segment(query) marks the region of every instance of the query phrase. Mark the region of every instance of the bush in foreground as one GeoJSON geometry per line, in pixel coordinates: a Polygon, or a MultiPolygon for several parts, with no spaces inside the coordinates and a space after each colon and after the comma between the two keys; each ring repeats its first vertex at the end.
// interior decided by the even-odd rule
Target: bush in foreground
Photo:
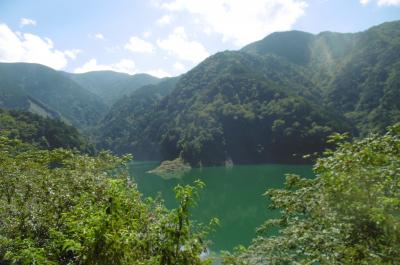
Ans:
{"type": "Polygon", "coordinates": [[[189,208],[194,205],[198,190],[204,185],[197,181],[194,186],[179,186],[175,188],[179,208],[167,210],[161,201],[142,198],[135,185],[128,180],[125,165],[129,158],[117,158],[105,152],[93,157],[62,149],[50,150],[41,150],[16,140],[0,137],[0,264],[86,264],[90,265],[135,264],[149,265],[196,264],[209,264],[210,260],[201,260],[200,255],[206,247],[202,240],[209,228],[192,225],[189,221],[189,208]]]}
{"type": "Polygon", "coordinates": [[[271,208],[281,209],[281,218],[269,220],[259,229],[260,236],[256,238],[248,249],[243,249],[234,255],[226,254],[224,264],[352,264],[400,264],[400,125],[395,125],[389,129],[388,133],[382,136],[374,135],[351,143],[342,141],[344,135],[335,135],[330,139],[339,143],[336,151],[327,151],[324,158],[319,159],[313,167],[317,177],[311,180],[292,175],[288,175],[285,189],[270,190],[266,193],[272,200],[271,208]],[[279,227],[279,233],[274,236],[262,236],[263,232],[269,231],[273,227],[279,227]]]}

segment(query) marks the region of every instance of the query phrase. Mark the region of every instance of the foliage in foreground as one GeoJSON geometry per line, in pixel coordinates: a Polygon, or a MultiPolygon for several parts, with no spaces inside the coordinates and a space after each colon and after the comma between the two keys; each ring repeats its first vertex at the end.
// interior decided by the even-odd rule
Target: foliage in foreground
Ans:
{"type": "MultiPolygon", "coordinates": [[[[294,175],[288,175],[285,189],[275,190],[269,190],[266,194],[272,199],[272,208],[280,209],[282,214],[279,219],[268,220],[260,229],[260,233],[266,232],[272,227],[277,227],[281,230],[276,236],[268,237],[260,235],[247,250],[243,250],[235,255],[227,255],[224,264],[358,264],[400,264],[400,124],[390,128],[388,133],[383,136],[372,135],[364,139],[353,142],[340,142],[336,151],[328,151],[325,157],[318,160],[314,168],[317,178],[312,180],[304,179],[294,175]]],[[[343,135],[337,135],[331,140],[343,140],[343,135]]]]}
{"type": "Polygon", "coordinates": [[[201,259],[200,255],[206,247],[202,240],[208,231],[206,227],[192,225],[189,221],[189,210],[194,204],[199,189],[204,185],[197,181],[194,186],[179,186],[175,188],[177,198],[179,205],[177,209],[167,210],[160,201],[149,199],[143,200],[134,183],[127,180],[125,165],[128,157],[118,158],[106,153],[102,153],[95,157],[77,154],[72,151],[60,149],[52,150],[40,150],[16,140],[0,137],[0,264],[86,264],[90,265],[131,264],[153,265],[158,264],[166,265],[179,264],[210,264],[209,260],[201,259]]]}

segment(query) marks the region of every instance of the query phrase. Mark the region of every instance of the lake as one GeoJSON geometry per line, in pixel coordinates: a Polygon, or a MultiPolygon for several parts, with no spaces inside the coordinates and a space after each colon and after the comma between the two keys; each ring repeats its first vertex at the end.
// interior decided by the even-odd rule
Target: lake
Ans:
{"type": "Polygon", "coordinates": [[[192,169],[179,178],[166,179],[146,172],[158,166],[159,162],[131,162],[130,167],[130,173],[138,185],[139,190],[146,196],[156,196],[160,194],[165,201],[167,207],[171,208],[176,206],[173,188],[179,184],[183,185],[191,184],[198,179],[202,180],[206,185],[205,189],[201,192],[197,208],[193,209],[193,219],[207,224],[212,217],[218,217],[221,224],[210,238],[212,242],[211,249],[216,252],[223,250],[231,250],[236,246],[240,245],[248,246],[255,234],[255,229],[268,218],[276,217],[279,212],[268,209],[268,199],[262,195],[268,188],[283,188],[286,173],[294,173],[307,178],[313,178],[312,167],[308,165],[284,165],[276,164],[254,165],[236,165],[231,168],[219,167],[208,167],[192,169]]]}

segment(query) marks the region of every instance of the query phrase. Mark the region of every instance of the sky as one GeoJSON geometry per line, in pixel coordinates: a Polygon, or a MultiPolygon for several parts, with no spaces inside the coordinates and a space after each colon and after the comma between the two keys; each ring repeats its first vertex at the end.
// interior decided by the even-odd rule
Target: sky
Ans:
{"type": "Polygon", "coordinates": [[[400,0],[164,0],[0,0],[0,62],[27,62],[44,64],[57,70],[79,73],[100,70],[110,70],[132,74],[139,73],[148,73],[158,77],[175,76],[188,71],[210,55],[226,50],[237,50],[249,43],[256,41],[275,31],[300,30],[316,34],[322,31],[349,32],[362,31],[381,23],[400,19],[400,0]]]}

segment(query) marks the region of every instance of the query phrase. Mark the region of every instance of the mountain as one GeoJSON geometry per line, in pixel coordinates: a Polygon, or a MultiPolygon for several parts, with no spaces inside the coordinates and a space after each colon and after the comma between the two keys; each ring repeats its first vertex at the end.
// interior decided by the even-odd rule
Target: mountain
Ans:
{"type": "Polygon", "coordinates": [[[85,128],[95,125],[107,110],[107,107],[98,96],[84,89],[75,82],[60,72],[39,64],[17,63],[0,63],[0,107],[10,109],[28,110],[39,115],[55,118],[61,118],[65,121],[79,128],[85,128]]]}
{"type": "Polygon", "coordinates": [[[96,71],[80,74],[74,74],[66,73],[69,77],[81,86],[96,95],[100,97],[107,105],[111,105],[119,99],[125,95],[128,95],[139,88],[146,85],[158,83],[159,79],[150,75],[146,74],[138,74],[132,75],[110,71],[96,71]]]}
{"type": "Polygon", "coordinates": [[[43,149],[48,149],[61,148],[74,149],[86,153],[94,153],[94,146],[88,143],[86,139],[78,132],[76,128],[66,124],[60,120],[56,119],[46,118],[26,111],[10,110],[9,111],[0,109],[0,131],[2,135],[6,134],[11,138],[21,140],[26,143],[30,143],[43,149]]]}
{"type": "Polygon", "coordinates": [[[99,127],[94,130],[98,132],[98,136],[99,148],[110,149],[118,153],[126,153],[132,150],[139,150],[134,154],[139,154],[139,158],[144,159],[154,159],[154,157],[159,157],[157,143],[153,140],[157,134],[157,130],[153,130],[159,122],[159,117],[157,117],[157,113],[152,111],[156,109],[161,99],[171,92],[175,88],[176,84],[179,80],[179,76],[172,78],[163,78],[159,83],[145,86],[135,91],[129,96],[124,97],[115,103],[109,112],[100,123],[99,127]],[[142,135],[140,139],[137,138],[138,135],[142,135]],[[150,127],[146,127],[150,124],[154,124],[150,127]]]}
{"type": "Polygon", "coordinates": [[[315,35],[305,32],[295,31],[274,33],[259,41],[248,45],[239,51],[227,51],[211,56],[189,72],[181,76],[174,87],[165,90],[165,95],[154,96],[151,104],[140,105],[140,111],[136,109],[142,95],[134,94],[115,104],[100,127],[108,131],[98,139],[116,152],[131,152],[139,159],[170,159],[180,156],[193,165],[212,165],[231,160],[235,163],[274,162],[302,162],[301,156],[308,153],[319,152],[325,148],[326,137],[333,132],[349,131],[354,135],[364,135],[370,132],[383,132],[387,126],[400,121],[400,22],[396,21],[375,27],[363,32],[348,34],[325,32],[315,35]]]}
{"type": "Polygon", "coordinates": [[[322,151],[326,147],[325,138],[334,131],[350,131],[354,136],[385,131],[386,127],[400,121],[400,21],[383,23],[364,32],[352,33],[323,32],[317,35],[299,31],[277,32],[244,47],[240,50],[220,52],[208,58],[186,74],[176,78],[159,79],[145,74],[131,75],[106,71],[72,74],[57,71],[41,65],[20,63],[0,63],[0,108],[27,110],[42,116],[61,120],[93,134],[100,148],[107,148],[119,153],[132,153],[139,159],[172,159],[180,156],[194,166],[220,164],[231,160],[235,163],[272,162],[302,162],[301,155],[322,151]]]}
{"type": "Polygon", "coordinates": [[[334,131],[343,131],[351,129],[343,117],[337,117],[310,100],[315,97],[310,81],[305,78],[302,71],[278,57],[256,57],[243,52],[221,52],[207,59],[198,66],[180,78],[174,89],[159,101],[141,112],[132,112],[125,106],[136,106],[138,97],[133,93],[122,105],[120,102],[114,105],[114,111],[107,114],[108,120],[114,120],[114,123],[104,123],[108,131],[120,134],[127,121],[131,122],[133,130],[124,130],[124,137],[113,137],[112,133],[108,134],[109,138],[102,140],[111,143],[107,146],[118,152],[131,152],[139,159],[170,159],[180,156],[193,165],[203,165],[222,164],[227,160],[231,160],[235,163],[244,163],[272,161],[277,162],[287,162],[300,161],[303,154],[323,150],[326,136],[334,131]],[[115,142],[124,148],[115,150],[115,142]],[[139,122],[142,118],[146,122],[139,122]],[[119,123],[120,127],[114,126],[119,123]]]}
{"type": "Polygon", "coordinates": [[[400,74],[400,21],[383,23],[361,33],[346,34],[325,32],[315,35],[298,31],[274,33],[260,41],[251,44],[243,48],[242,51],[258,56],[277,55],[301,67],[306,72],[310,79],[318,88],[324,105],[335,109],[339,113],[350,119],[356,126],[362,135],[372,132],[384,132],[386,127],[400,120],[400,74]]]}

